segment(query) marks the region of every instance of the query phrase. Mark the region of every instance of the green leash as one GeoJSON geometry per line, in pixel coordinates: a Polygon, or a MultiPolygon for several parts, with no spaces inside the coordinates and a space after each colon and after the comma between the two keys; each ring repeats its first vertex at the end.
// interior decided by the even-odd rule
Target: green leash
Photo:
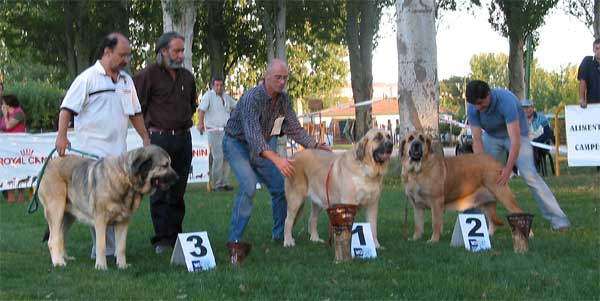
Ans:
{"type": "MultiPolygon", "coordinates": [[[[43,165],[38,177],[36,184],[36,188],[33,196],[28,207],[28,213],[31,214],[37,211],[39,204],[39,199],[38,195],[39,187],[47,165],[50,160],[52,156],[56,151],[55,147],[49,154],[43,165]]],[[[81,154],[85,156],[91,157],[97,160],[100,158],[98,155],[93,154],[82,151],[68,147],[69,151],[81,154]]]]}

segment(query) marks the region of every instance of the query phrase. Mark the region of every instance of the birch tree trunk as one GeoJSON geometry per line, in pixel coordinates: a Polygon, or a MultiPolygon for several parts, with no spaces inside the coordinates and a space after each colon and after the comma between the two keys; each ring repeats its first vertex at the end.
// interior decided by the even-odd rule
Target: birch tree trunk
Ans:
{"type": "Polygon", "coordinates": [[[520,100],[524,99],[525,95],[524,68],[524,60],[523,62],[524,54],[523,48],[524,46],[524,38],[515,34],[509,36],[509,59],[508,63],[509,75],[509,88],[520,100]]]}
{"type": "Polygon", "coordinates": [[[396,0],[397,20],[398,75],[398,95],[400,122],[400,137],[413,130],[419,130],[431,134],[437,142],[438,135],[438,124],[439,84],[437,74],[437,62],[435,16],[435,5],[434,0],[411,1],[407,0],[396,0]]]}
{"type": "Polygon", "coordinates": [[[275,56],[275,36],[274,31],[273,12],[274,8],[273,7],[273,3],[269,1],[264,1],[264,8],[262,12],[262,23],[265,34],[266,43],[267,63],[271,62],[275,56]]]}
{"type": "Polygon", "coordinates": [[[287,63],[286,44],[286,0],[277,0],[275,7],[275,57],[280,59],[287,63]]]}
{"type": "Polygon", "coordinates": [[[185,40],[184,47],[185,47],[184,54],[185,57],[184,62],[184,67],[193,73],[192,50],[193,33],[196,16],[196,6],[194,1],[161,0],[161,3],[163,11],[163,31],[166,32],[175,31],[184,36],[185,40]]]}

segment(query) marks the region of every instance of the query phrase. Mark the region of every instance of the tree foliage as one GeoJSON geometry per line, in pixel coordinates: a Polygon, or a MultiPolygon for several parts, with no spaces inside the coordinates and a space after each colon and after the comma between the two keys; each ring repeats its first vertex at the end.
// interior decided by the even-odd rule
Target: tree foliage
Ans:
{"type": "MultiPolygon", "coordinates": [[[[530,97],[533,101],[537,111],[548,113],[553,112],[560,104],[576,104],[578,99],[577,66],[569,65],[557,71],[546,71],[537,65],[537,61],[535,58],[532,62],[531,87],[531,93],[530,97]]],[[[488,54],[474,55],[471,59],[470,64],[471,66],[470,79],[480,79],[488,82],[491,88],[500,87],[507,87],[507,70],[506,66],[507,56],[504,54],[488,54]]],[[[450,91],[454,97],[455,93],[454,90],[445,87],[451,86],[451,82],[442,81],[441,87],[442,91],[450,91]]]]}
{"type": "Polygon", "coordinates": [[[9,51],[9,56],[17,56],[27,51],[34,61],[50,66],[54,66],[66,70],[66,75],[71,79],[94,62],[99,54],[98,48],[101,38],[112,31],[128,32],[128,9],[126,0],[104,1],[82,1],[70,0],[58,1],[44,0],[37,1],[15,0],[0,2],[0,19],[5,19],[7,26],[0,28],[0,36],[9,51]]]}
{"type": "Polygon", "coordinates": [[[524,70],[524,53],[523,48],[525,44],[525,38],[533,34],[544,23],[544,19],[550,9],[554,7],[558,0],[524,0],[516,1],[494,0],[490,2],[489,9],[490,14],[489,21],[496,30],[509,39],[509,59],[508,63],[509,75],[509,89],[516,94],[519,98],[523,98],[525,93],[524,70]]]}
{"type": "Polygon", "coordinates": [[[501,87],[508,88],[508,70],[507,66],[508,62],[508,55],[500,53],[498,54],[490,53],[481,53],[473,56],[470,61],[470,69],[471,69],[469,77],[473,79],[479,79],[487,82],[492,87],[501,87]]]}
{"type": "Polygon", "coordinates": [[[600,0],[563,0],[564,6],[565,11],[569,14],[576,17],[586,25],[590,30],[593,34],[595,38],[600,38],[600,0]]]}

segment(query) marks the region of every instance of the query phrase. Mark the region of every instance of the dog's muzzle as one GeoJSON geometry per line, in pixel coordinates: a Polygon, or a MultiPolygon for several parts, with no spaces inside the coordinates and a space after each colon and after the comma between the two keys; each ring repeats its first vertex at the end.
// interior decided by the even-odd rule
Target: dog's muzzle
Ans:
{"type": "Polygon", "coordinates": [[[169,188],[177,182],[179,178],[177,174],[174,171],[158,177],[152,178],[152,185],[157,188],[164,191],[168,190],[169,188]]]}
{"type": "Polygon", "coordinates": [[[376,148],[373,154],[374,161],[378,163],[378,164],[382,164],[388,161],[391,156],[393,149],[393,144],[392,142],[388,140],[381,144],[380,145],[380,146],[376,148]]]}
{"type": "Polygon", "coordinates": [[[423,150],[422,143],[416,141],[412,143],[410,148],[409,151],[409,155],[412,161],[419,161],[422,159],[423,155],[423,150]]]}

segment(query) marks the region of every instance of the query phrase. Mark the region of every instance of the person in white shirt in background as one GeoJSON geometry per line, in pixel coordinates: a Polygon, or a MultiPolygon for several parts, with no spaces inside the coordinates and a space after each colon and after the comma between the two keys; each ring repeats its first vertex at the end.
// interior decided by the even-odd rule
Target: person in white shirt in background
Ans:
{"type": "Polygon", "coordinates": [[[197,127],[201,134],[207,133],[208,142],[210,146],[210,154],[212,161],[210,173],[210,177],[214,191],[229,191],[234,190],[232,186],[228,184],[228,179],[230,168],[228,163],[224,158],[222,144],[224,133],[224,128],[230,116],[230,113],[234,110],[236,103],[230,95],[224,92],[224,78],[216,77],[211,81],[212,89],[203,95],[199,107],[198,112],[199,122],[197,127]]]}

